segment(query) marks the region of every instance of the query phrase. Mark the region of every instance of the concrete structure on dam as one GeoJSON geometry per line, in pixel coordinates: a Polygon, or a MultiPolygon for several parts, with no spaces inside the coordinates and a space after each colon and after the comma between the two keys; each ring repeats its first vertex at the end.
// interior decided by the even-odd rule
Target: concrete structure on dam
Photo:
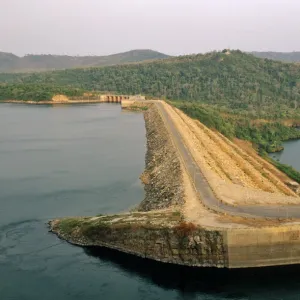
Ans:
{"type": "Polygon", "coordinates": [[[101,102],[112,103],[131,103],[135,101],[143,101],[145,100],[145,96],[139,95],[118,95],[110,94],[106,94],[104,95],[100,95],[100,98],[101,102]]]}
{"type": "Polygon", "coordinates": [[[122,101],[129,100],[131,96],[121,95],[114,95],[110,94],[108,95],[100,95],[100,98],[101,102],[112,103],[122,103],[122,101]]]}
{"type": "Polygon", "coordinates": [[[139,95],[121,95],[108,94],[104,95],[101,95],[100,98],[100,102],[109,103],[120,103],[123,109],[131,106],[136,102],[140,102],[145,101],[145,96],[139,95]]]}

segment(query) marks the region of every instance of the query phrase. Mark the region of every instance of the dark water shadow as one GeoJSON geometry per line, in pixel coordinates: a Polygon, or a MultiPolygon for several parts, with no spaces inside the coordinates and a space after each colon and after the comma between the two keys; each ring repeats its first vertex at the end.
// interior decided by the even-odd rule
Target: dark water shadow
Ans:
{"type": "Polygon", "coordinates": [[[183,295],[195,296],[201,294],[218,296],[224,299],[249,299],[254,293],[258,296],[267,295],[269,299],[288,299],[287,294],[292,297],[300,294],[300,265],[274,267],[242,269],[232,269],[234,270],[211,268],[203,268],[185,267],[162,263],[125,254],[117,251],[98,247],[93,248],[85,248],[84,251],[90,256],[96,257],[102,261],[108,262],[114,266],[119,268],[130,276],[136,276],[150,283],[167,290],[176,290],[183,295]]]}

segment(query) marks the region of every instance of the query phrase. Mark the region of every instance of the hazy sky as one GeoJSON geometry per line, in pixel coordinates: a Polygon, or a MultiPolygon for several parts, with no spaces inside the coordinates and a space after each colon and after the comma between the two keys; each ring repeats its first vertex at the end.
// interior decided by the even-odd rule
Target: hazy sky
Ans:
{"type": "Polygon", "coordinates": [[[0,51],[12,52],[19,55],[30,53],[42,53],[78,55],[92,54],[103,55],[135,49],[153,49],[173,55],[204,52],[226,48],[265,51],[269,50],[282,51],[300,50],[300,0],[294,0],[0,0],[0,51]]]}

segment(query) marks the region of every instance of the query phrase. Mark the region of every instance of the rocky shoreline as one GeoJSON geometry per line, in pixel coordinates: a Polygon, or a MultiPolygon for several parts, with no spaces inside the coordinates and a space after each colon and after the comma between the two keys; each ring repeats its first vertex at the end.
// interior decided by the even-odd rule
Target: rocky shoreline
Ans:
{"type": "Polygon", "coordinates": [[[67,241],[71,244],[86,247],[104,247],[145,258],[167,263],[190,266],[195,266],[218,267],[223,268],[227,266],[227,251],[224,240],[225,236],[225,232],[216,230],[214,231],[208,231],[203,228],[182,221],[182,216],[174,212],[154,212],[150,213],[131,213],[119,215],[88,218],[71,218],[59,220],[54,220],[49,223],[52,232],[60,238],[67,241]]]}

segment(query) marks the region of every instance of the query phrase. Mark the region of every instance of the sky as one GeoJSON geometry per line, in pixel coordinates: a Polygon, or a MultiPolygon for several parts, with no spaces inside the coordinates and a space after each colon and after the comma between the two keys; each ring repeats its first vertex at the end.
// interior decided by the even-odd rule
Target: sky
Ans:
{"type": "Polygon", "coordinates": [[[11,52],[18,55],[33,54],[101,55],[106,55],[136,49],[151,49],[172,55],[179,55],[205,52],[227,48],[248,51],[300,51],[300,0],[295,0],[0,0],[0,51],[11,52]]]}

